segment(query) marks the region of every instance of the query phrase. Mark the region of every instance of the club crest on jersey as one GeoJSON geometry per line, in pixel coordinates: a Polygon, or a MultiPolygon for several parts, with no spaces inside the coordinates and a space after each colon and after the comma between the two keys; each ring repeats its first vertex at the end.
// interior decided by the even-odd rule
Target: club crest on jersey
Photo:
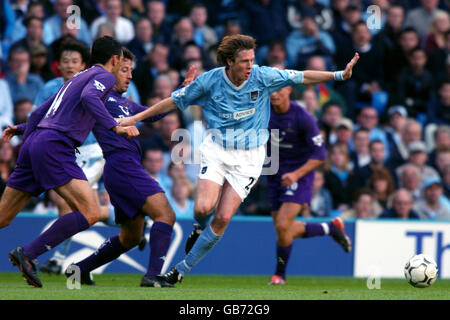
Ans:
{"type": "Polygon", "coordinates": [[[257,100],[259,95],[259,91],[253,91],[250,93],[250,97],[251,101],[255,101],[257,100]]]}
{"type": "Polygon", "coordinates": [[[94,85],[96,88],[98,90],[102,92],[105,90],[105,86],[103,84],[96,80],[94,80],[94,85]]]}
{"type": "Polygon", "coordinates": [[[312,138],[313,142],[315,145],[320,147],[321,145],[322,147],[323,142],[323,138],[321,134],[318,135],[312,138]]]}

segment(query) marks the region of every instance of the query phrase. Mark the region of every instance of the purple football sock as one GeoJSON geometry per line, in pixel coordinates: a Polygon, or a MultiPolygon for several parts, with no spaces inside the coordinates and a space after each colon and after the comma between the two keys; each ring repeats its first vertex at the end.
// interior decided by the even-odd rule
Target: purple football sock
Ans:
{"type": "Polygon", "coordinates": [[[292,247],[292,244],[288,246],[284,247],[280,246],[277,243],[277,250],[276,248],[277,258],[277,262],[275,274],[280,276],[284,279],[285,277],[287,264],[289,259],[292,247]]]}
{"type": "Polygon", "coordinates": [[[154,222],[151,229],[150,234],[150,254],[149,263],[147,271],[146,276],[152,276],[159,275],[165,261],[165,257],[168,249],[170,245],[172,232],[172,226],[162,222],[154,222]]]}
{"type": "Polygon", "coordinates": [[[65,240],[78,233],[89,228],[89,223],[80,212],[75,211],[58,218],[49,228],[33,241],[25,246],[24,247],[24,255],[31,259],[35,259],[40,255],[52,249],[65,240]]]}
{"type": "Polygon", "coordinates": [[[92,254],[90,256],[79,262],[75,264],[80,268],[81,272],[89,272],[105,264],[114,260],[120,256],[124,252],[128,251],[120,242],[118,234],[108,239],[92,254]]]}

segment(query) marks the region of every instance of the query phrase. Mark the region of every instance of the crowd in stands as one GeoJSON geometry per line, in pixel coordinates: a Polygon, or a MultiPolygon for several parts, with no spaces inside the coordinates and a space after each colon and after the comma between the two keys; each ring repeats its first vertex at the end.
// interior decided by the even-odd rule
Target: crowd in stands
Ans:
{"type": "MultiPolygon", "coordinates": [[[[315,174],[313,200],[300,214],[305,217],[326,217],[340,215],[346,218],[375,218],[450,219],[450,29],[449,2],[444,0],[169,0],[0,0],[0,125],[2,130],[9,125],[22,123],[39,102],[38,96],[45,83],[61,76],[58,55],[59,46],[69,39],[75,39],[89,47],[96,38],[106,35],[113,36],[134,53],[136,59],[128,98],[145,105],[150,106],[167,97],[181,84],[189,67],[195,65],[198,75],[217,66],[215,52],[221,39],[227,35],[242,33],[253,36],[257,40],[256,64],[303,70],[343,70],[356,51],[361,56],[350,80],[295,87],[291,97],[315,116],[327,147],[327,161],[315,174]]],[[[154,123],[140,125],[140,140],[143,150],[143,163],[149,174],[163,186],[178,217],[192,217],[196,178],[199,166],[194,163],[174,163],[171,154],[180,144],[171,137],[177,129],[186,129],[194,139],[183,148],[194,150],[206,131],[200,107],[192,106],[186,111],[173,113],[154,123]]],[[[270,215],[266,177],[262,176],[238,212],[243,215],[270,215]]],[[[21,141],[15,138],[11,143],[0,142],[0,190],[4,188],[14,167],[21,141]]],[[[52,201],[46,194],[28,205],[28,210],[52,210],[52,201]]],[[[107,191],[100,189],[102,201],[108,202],[107,191]]]]}

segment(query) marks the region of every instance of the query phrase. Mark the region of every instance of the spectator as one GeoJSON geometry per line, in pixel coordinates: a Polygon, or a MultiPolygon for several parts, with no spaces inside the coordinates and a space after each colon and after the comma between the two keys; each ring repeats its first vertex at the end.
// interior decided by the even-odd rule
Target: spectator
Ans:
{"type": "Polygon", "coordinates": [[[6,75],[5,79],[8,83],[13,103],[15,103],[20,99],[27,98],[33,101],[43,84],[43,82],[40,76],[29,73],[30,67],[30,54],[24,47],[16,47],[10,51],[8,59],[8,65],[10,70],[6,75]]]}
{"type": "Polygon", "coordinates": [[[169,198],[169,201],[175,213],[177,219],[180,218],[194,218],[194,201],[191,199],[193,195],[194,187],[192,183],[185,177],[181,177],[173,180],[173,185],[171,189],[171,194],[169,198]]]}
{"type": "MultiPolygon", "coordinates": [[[[0,1],[0,12],[1,16],[0,23],[0,40],[2,40],[1,44],[4,45],[3,39],[10,39],[14,33],[15,19],[16,19],[14,10],[11,6],[10,1],[2,0],[4,1],[0,1]]],[[[2,48],[0,46],[0,54],[2,48]]]]}
{"type": "Polygon", "coordinates": [[[446,220],[450,220],[450,203],[443,193],[443,188],[442,179],[435,177],[426,180],[423,185],[423,192],[422,196],[419,200],[415,202],[414,209],[418,214],[421,219],[446,220]]]}
{"type": "Polygon", "coordinates": [[[421,0],[421,6],[417,8],[410,10],[407,15],[405,22],[405,26],[409,26],[415,28],[418,32],[421,38],[425,38],[429,31],[433,20],[436,15],[442,12],[446,12],[437,8],[440,0],[421,0]]]}
{"type": "Polygon", "coordinates": [[[433,137],[433,149],[428,155],[428,159],[427,164],[431,166],[437,170],[436,164],[435,164],[437,149],[444,147],[446,148],[450,148],[450,126],[443,125],[439,125],[434,132],[433,137]]]}
{"type": "Polygon", "coordinates": [[[429,54],[429,57],[427,65],[428,70],[432,73],[434,78],[437,83],[441,83],[445,76],[449,74],[447,67],[447,61],[450,54],[450,30],[446,32],[445,37],[446,40],[444,48],[438,48],[429,54]]]}
{"type": "Polygon", "coordinates": [[[138,64],[142,62],[142,61],[149,53],[153,47],[154,44],[152,39],[153,31],[152,26],[150,20],[146,17],[140,17],[135,23],[135,35],[134,39],[127,44],[127,48],[135,55],[138,64]]]}
{"type": "Polygon", "coordinates": [[[430,31],[426,37],[425,44],[425,50],[428,56],[434,51],[438,49],[444,49],[446,46],[446,35],[450,30],[450,17],[448,13],[444,11],[439,11],[433,18],[431,26],[430,31]]]}
{"type": "Polygon", "coordinates": [[[431,100],[427,107],[427,119],[428,123],[441,124],[450,125],[450,76],[443,80],[439,87],[438,93],[438,97],[431,100]]]}
{"type": "Polygon", "coordinates": [[[350,158],[351,168],[354,172],[363,167],[369,164],[371,160],[369,150],[369,131],[364,128],[359,128],[353,132],[354,150],[350,152],[350,158]]]}
{"type": "Polygon", "coordinates": [[[450,199],[450,165],[448,165],[443,169],[443,173],[442,175],[444,194],[447,198],[448,199],[450,199]]]}
{"type": "Polygon", "coordinates": [[[32,101],[28,99],[21,99],[16,102],[16,103],[14,107],[14,125],[17,125],[26,122],[28,118],[28,114],[31,112],[33,105],[32,101]]]}
{"type": "Polygon", "coordinates": [[[318,26],[321,30],[328,31],[332,30],[333,24],[333,16],[331,10],[321,3],[315,0],[293,0],[289,6],[288,4],[287,19],[289,24],[292,29],[296,29],[301,27],[301,20],[305,13],[305,12],[312,12],[315,21],[318,26]]]}
{"type": "Polygon", "coordinates": [[[154,94],[162,99],[164,99],[170,96],[172,92],[175,89],[171,79],[167,74],[161,74],[156,77],[154,83],[154,94]]]}
{"type": "Polygon", "coordinates": [[[385,209],[387,208],[389,197],[391,196],[395,189],[394,179],[388,170],[384,168],[379,168],[374,170],[368,181],[367,186],[373,194],[375,199],[378,203],[380,208],[383,208],[377,212],[377,217],[385,209]]]}
{"type": "Polygon", "coordinates": [[[90,27],[91,35],[94,39],[98,33],[99,26],[107,22],[111,24],[114,28],[114,33],[117,40],[123,44],[130,42],[134,37],[134,27],[131,21],[121,16],[122,12],[122,4],[120,0],[106,0],[105,9],[105,15],[102,16],[94,20],[90,27]]]}
{"type": "Polygon", "coordinates": [[[301,97],[301,101],[299,101],[299,104],[303,107],[316,119],[318,118],[320,110],[320,106],[317,97],[316,92],[312,89],[308,89],[304,90],[301,97]]]}
{"type": "MultiPolygon", "coordinates": [[[[22,39],[26,36],[26,28],[23,22],[26,18],[35,17],[39,18],[43,20],[45,16],[43,3],[38,2],[30,1],[26,10],[23,16],[15,18],[14,29],[13,27],[14,32],[8,37],[1,38],[6,39],[13,43],[22,39]]],[[[8,0],[3,2],[8,3],[8,0]]]]}
{"type": "Polygon", "coordinates": [[[150,148],[144,152],[144,157],[142,163],[145,169],[151,177],[157,181],[166,193],[169,194],[170,190],[164,189],[168,185],[170,185],[170,179],[167,175],[163,173],[164,169],[163,153],[162,149],[150,148]]]}
{"type": "Polygon", "coordinates": [[[29,52],[31,48],[43,43],[43,20],[40,18],[31,16],[24,19],[23,22],[26,28],[26,33],[24,37],[20,40],[16,42],[11,45],[11,49],[18,47],[25,47],[29,52]]]}
{"type": "Polygon", "coordinates": [[[331,34],[333,38],[336,49],[336,54],[334,58],[335,62],[342,59],[341,55],[351,49],[353,45],[352,36],[352,28],[357,22],[361,20],[361,8],[357,5],[347,0],[338,0],[334,2],[334,6],[341,9],[337,9],[341,12],[342,19],[335,17],[335,21],[336,21],[334,29],[331,34]],[[345,6],[344,10],[341,8],[345,6]]]}
{"type": "Polygon", "coordinates": [[[369,150],[370,162],[366,165],[359,168],[355,170],[355,174],[357,178],[357,183],[358,187],[362,187],[366,186],[370,177],[373,173],[376,170],[385,168],[384,164],[385,152],[385,147],[383,143],[379,140],[373,140],[369,142],[369,150]]]}
{"type": "Polygon", "coordinates": [[[152,24],[153,34],[153,38],[155,42],[161,42],[167,45],[169,45],[171,41],[172,29],[169,24],[166,20],[166,8],[164,2],[160,0],[150,0],[147,4],[147,15],[150,20],[152,24]]]}
{"type": "Polygon", "coordinates": [[[411,142],[418,141],[422,141],[422,125],[417,121],[413,119],[408,119],[402,128],[401,135],[401,140],[394,146],[390,146],[394,149],[388,160],[390,167],[394,169],[403,164],[407,161],[409,153],[408,152],[408,147],[411,142]]]}
{"type": "Polygon", "coordinates": [[[413,200],[411,195],[407,190],[403,189],[399,189],[393,194],[392,208],[385,210],[381,216],[380,214],[380,218],[386,218],[407,219],[419,219],[419,215],[413,208],[413,200]]]}
{"type": "MultiPolygon", "coordinates": [[[[386,151],[385,159],[389,158],[388,141],[385,132],[378,126],[379,120],[378,114],[376,109],[371,106],[366,106],[359,110],[357,117],[357,123],[355,126],[356,129],[363,128],[369,131],[369,137],[370,141],[374,140],[378,140],[382,141],[385,147],[385,153],[386,151]]],[[[353,149],[353,142],[350,143],[351,149],[353,149]]]]}
{"type": "Polygon", "coordinates": [[[269,45],[269,47],[267,57],[263,64],[268,66],[281,65],[285,68],[288,64],[287,57],[287,52],[285,42],[280,40],[273,40],[269,45]]]}
{"type": "Polygon", "coordinates": [[[377,218],[379,214],[378,212],[381,208],[377,203],[372,192],[368,189],[360,189],[355,192],[352,208],[343,212],[340,217],[344,219],[368,219],[377,218]]]}
{"type": "Polygon", "coordinates": [[[294,29],[288,36],[286,40],[286,44],[288,60],[288,66],[297,69],[304,69],[309,58],[315,55],[319,55],[325,58],[328,65],[331,65],[331,60],[336,50],[332,37],[327,32],[319,30],[312,13],[308,14],[304,13],[302,20],[301,29],[294,29]]]}
{"type": "MultiPolygon", "coordinates": [[[[382,29],[374,38],[374,43],[379,46],[383,54],[384,59],[389,56],[390,53],[398,49],[398,42],[399,36],[403,26],[404,18],[404,10],[402,6],[398,5],[393,5],[388,8],[386,22],[382,29]]],[[[384,70],[384,74],[390,72],[389,70],[384,70]]]]}
{"type": "Polygon", "coordinates": [[[135,23],[146,14],[146,9],[143,0],[129,0],[123,2],[123,16],[125,17],[134,23],[135,23]]]}
{"type": "Polygon", "coordinates": [[[37,45],[30,48],[30,73],[40,76],[44,82],[48,81],[54,78],[55,76],[52,71],[50,65],[48,58],[48,54],[47,49],[42,43],[37,45]]]}
{"type": "Polygon", "coordinates": [[[289,31],[287,21],[287,15],[286,1],[282,0],[249,0],[245,1],[241,1],[240,5],[242,6],[242,15],[241,22],[246,24],[243,27],[245,33],[247,33],[255,38],[258,45],[255,55],[256,61],[259,63],[266,58],[268,46],[273,40],[278,39],[284,41],[287,36],[289,31]]]}
{"type": "Polygon", "coordinates": [[[400,173],[400,178],[398,184],[400,188],[404,188],[410,193],[414,200],[420,199],[420,184],[421,182],[420,177],[421,173],[419,168],[413,164],[406,164],[402,171],[400,173]]]}
{"type": "Polygon", "coordinates": [[[355,181],[356,178],[349,167],[349,160],[348,149],[346,145],[341,143],[338,143],[331,146],[328,152],[325,168],[325,187],[331,194],[333,201],[333,208],[339,210],[347,210],[351,204],[352,196],[356,186],[355,181]]]}
{"type": "MultiPolygon", "coordinates": [[[[340,105],[334,101],[327,102],[322,108],[322,114],[319,120],[319,125],[324,129],[326,137],[325,141],[330,142],[330,136],[333,132],[334,128],[336,128],[337,124],[343,115],[342,109],[340,105]]],[[[351,127],[353,127],[353,123],[352,125],[351,127]]]]}
{"type": "Polygon", "coordinates": [[[444,171],[447,166],[450,165],[450,147],[444,146],[442,146],[436,149],[436,151],[435,166],[441,176],[443,177],[444,171]]]}
{"type": "MultiPolygon", "coordinates": [[[[390,154],[394,155],[397,149],[402,147],[402,139],[401,137],[403,128],[407,121],[408,114],[405,107],[400,105],[394,105],[389,108],[387,113],[388,117],[388,125],[383,128],[386,133],[386,137],[388,142],[388,147],[390,151],[390,154]]],[[[405,152],[405,158],[407,157],[405,152]]]]}
{"type": "MultiPolygon", "coordinates": [[[[344,20],[345,12],[346,8],[350,5],[350,0],[330,0],[330,5],[332,13],[333,25],[333,29],[341,28],[342,25],[344,20]]],[[[360,20],[360,17],[357,18],[356,21],[360,20]]]]}
{"type": "Polygon", "coordinates": [[[169,48],[165,44],[161,43],[155,43],[152,49],[148,55],[137,67],[133,72],[133,76],[140,95],[141,99],[146,100],[149,95],[153,92],[153,83],[155,78],[160,74],[167,72],[169,69],[168,57],[169,55],[169,48]]]}
{"type": "MultiPolygon", "coordinates": [[[[334,89],[332,85],[323,82],[321,83],[304,85],[298,86],[294,86],[293,94],[292,95],[294,100],[296,96],[301,96],[304,90],[311,88],[315,91],[318,97],[318,101],[322,109],[324,108],[324,105],[332,101],[338,104],[342,109],[342,113],[346,115],[347,107],[345,101],[341,95],[334,89]]],[[[306,70],[327,71],[326,62],[324,58],[320,56],[312,56],[307,60],[306,70]]]]}
{"type": "Polygon", "coordinates": [[[426,106],[429,100],[431,99],[434,85],[434,80],[430,72],[425,69],[427,58],[425,51],[418,47],[408,52],[409,67],[404,68],[397,77],[392,91],[390,94],[391,104],[399,104],[405,106],[410,117],[415,118],[421,122],[425,123],[424,119],[426,118],[426,106]]]}
{"type": "Polygon", "coordinates": [[[313,185],[313,193],[311,203],[308,209],[310,212],[303,210],[302,212],[302,216],[327,217],[331,216],[332,211],[333,207],[333,201],[330,192],[324,188],[325,180],[324,175],[324,171],[321,169],[316,169],[315,171],[313,185]]]}
{"type": "Polygon", "coordinates": [[[349,150],[349,144],[352,136],[353,130],[353,124],[351,120],[347,118],[341,118],[337,123],[335,127],[334,133],[330,136],[330,144],[332,144],[339,143],[345,145],[349,150]]]}
{"type": "Polygon", "coordinates": [[[430,166],[426,165],[428,157],[425,143],[421,141],[413,141],[408,146],[408,151],[409,155],[407,164],[403,165],[397,168],[396,171],[397,177],[400,177],[403,169],[408,164],[414,164],[420,171],[420,180],[424,181],[432,177],[439,177],[438,173],[435,169],[430,166]]]}
{"type": "Polygon", "coordinates": [[[183,62],[182,59],[182,52],[185,45],[186,44],[194,40],[194,36],[193,25],[190,19],[186,17],[182,18],[175,24],[174,29],[172,40],[170,47],[169,60],[170,65],[176,66],[179,70],[183,62]]]}
{"type": "MultiPolygon", "coordinates": [[[[61,37],[61,24],[69,17],[70,13],[67,12],[68,7],[72,5],[72,0],[54,0],[54,9],[55,13],[44,21],[43,30],[44,44],[49,45],[53,42],[61,37]]],[[[92,44],[92,38],[87,24],[84,19],[80,17],[79,25],[79,29],[77,35],[77,39],[84,42],[85,44],[90,45],[92,44]]]]}
{"type": "Polygon", "coordinates": [[[98,26],[96,35],[94,36],[94,40],[105,36],[109,36],[115,38],[115,26],[108,21],[103,23],[98,26]]]}
{"type": "Polygon", "coordinates": [[[178,142],[170,140],[174,131],[180,128],[180,120],[179,116],[176,112],[172,112],[167,115],[159,121],[160,123],[160,127],[157,133],[144,143],[143,149],[158,149],[162,150],[163,154],[163,162],[162,173],[166,174],[169,165],[171,161],[171,153],[172,149],[178,142]]]}
{"type": "Polygon", "coordinates": [[[384,75],[385,87],[390,91],[395,81],[395,78],[403,68],[408,66],[407,53],[420,45],[420,40],[417,31],[413,28],[410,27],[402,29],[399,35],[398,42],[399,46],[394,48],[386,55],[384,55],[383,68],[386,72],[384,75]]]}
{"type": "Polygon", "coordinates": [[[207,53],[199,46],[193,41],[188,41],[190,42],[185,43],[182,49],[181,59],[174,64],[173,67],[176,68],[185,76],[188,69],[187,65],[190,61],[195,60],[200,60],[203,67],[208,70],[214,67],[213,63],[207,53]]]}
{"type": "Polygon", "coordinates": [[[216,32],[207,24],[208,14],[206,7],[203,4],[199,3],[193,6],[190,12],[189,16],[193,24],[194,28],[194,42],[205,50],[207,50],[218,42],[218,38],[216,32]]]}

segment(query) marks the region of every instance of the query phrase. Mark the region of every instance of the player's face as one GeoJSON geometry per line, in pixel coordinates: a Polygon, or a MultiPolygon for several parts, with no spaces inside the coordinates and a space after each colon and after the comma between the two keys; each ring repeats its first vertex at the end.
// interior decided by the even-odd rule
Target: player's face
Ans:
{"type": "Polygon", "coordinates": [[[130,82],[132,78],[132,61],[128,59],[123,58],[121,61],[119,70],[116,74],[116,79],[115,90],[120,93],[122,93],[126,92],[129,86],[130,82]]]}
{"type": "Polygon", "coordinates": [[[250,77],[251,71],[254,61],[255,54],[253,49],[248,50],[242,50],[238,52],[236,56],[234,61],[229,60],[229,64],[232,77],[232,83],[241,83],[245,81],[250,77]]]}
{"type": "Polygon", "coordinates": [[[277,108],[287,105],[285,104],[289,105],[289,99],[292,88],[290,87],[285,87],[272,93],[270,97],[270,100],[273,107],[277,108]]]}
{"type": "Polygon", "coordinates": [[[58,67],[64,80],[65,81],[69,79],[77,73],[85,69],[85,64],[82,60],[82,57],[80,53],[76,51],[63,51],[60,59],[58,67]]]}

